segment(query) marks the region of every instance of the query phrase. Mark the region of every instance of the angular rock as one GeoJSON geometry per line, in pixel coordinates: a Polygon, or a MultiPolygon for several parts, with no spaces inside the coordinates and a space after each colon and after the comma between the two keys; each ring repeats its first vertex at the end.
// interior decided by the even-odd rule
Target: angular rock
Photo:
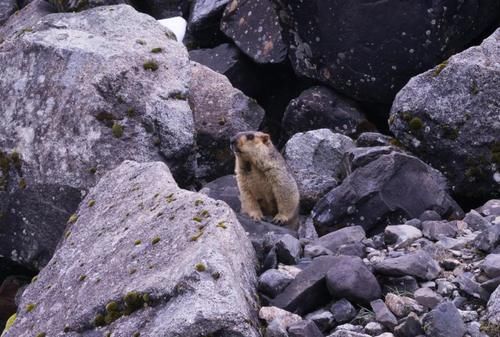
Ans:
{"type": "Polygon", "coordinates": [[[128,0],[46,0],[56,8],[58,12],[75,12],[84,10],[95,7],[122,4],[128,4],[131,2],[128,0]]]}
{"type": "Polygon", "coordinates": [[[392,226],[388,226],[385,228],[384,235],[385,242],[388,244],[395,244],[397,248],[403,248],[410,245],[416,240],[422,237],[422,233],[419,229],[412,226],[406,225],[394,225],[392,226]]]}
{"type": "Polygon", "coordinates": [[[500,243],[500,223],[490,226],[485,229],[481,231],[474,243],[477,248],[487,253],[492,252],[500,243]]]}
{"type": "Polygon", "coordinates": [[[481,287],[489,293],[493,293],[500,284],[500,276],[493,279],[481,283],[481,287]]]}
{"type": "Polygon", "coordinates": [[[372,146],[374,147],[369,147],[353,148],[349,150],[344,159],[344,160],[349,168],[346,173],[348,174],[360,167],[362,167],[379,158],[380,156],[389,154],[393,152],[400,152],[399,149],[392,146],[372,146]]]}
{"type": "Polygon", "coordinates": [[[309,215],[304,221],[300,221],[299,227],[297,231],[297,232],[299,239],[303,239],[305,240],[312,241],[318,239],[318,235],[314,226],[314,224],[311,217],[309,215]]]}
{"type": "Polygon", "coordinates": [[[500,277],[500,254],[489,254],[484,260],[481,265],[481,268],[484,272],[489,278],[493,278],[500,277]]]}
{"type": "Polygon", "coordinates": [[[356,146],[361,147],[387,146],[391,145],[393,138],[389,136],[376,132],[364,132],[359,135],[356,140],[356,146]]]}
{"type": "Polygon", "coordinates": [[[318,310],[307,315],[306,315],[305,319],[314,322],[321,332],[322,331],[329,331],[333,326],[335,322],[335,318],[331,312],[325,309],[320,309],[318,310]]]}
{"type": "Polygon", "coordinates": [[[314,241],[313,244],[321,246],[329,250],[335,255],[339,254],[341,250],[345,250],[345,247],[354,245],[360,242],[366,238],[365,232],[361,226],[351,226],[349,227],[342,228],[325,235],[314,241]]]}
{"type": "Polygon", "coordinates": [[[488,321],[492,324],[499,326],[500,326],[500,286],[498,286],[491,296],[487,304],[488,321]]]}
{"type": "Polygon", "coordinates": [[[359,303],[368,303],[373,300],[377,299],[381,297],[381,289],[377,280],[359,257],[349,256],[338,256],[333,259],[337,260],[328,272],[326,276],[326,282],[328,289],[333,297],[340,298],[344,297],[349,300],[359,303]]]}
{"type": "Polygon", "coordinates": [[[269,269],[260,276],[258,280],[258,290],[266,295],[270,296],[272,298],[276,297],[294,278],[287,274],[275,269],[269,269]]]}
{"type": "Polygon", "coordinates": [[[475,281],[474,274],[469,272],[465,272],[458,275],[455,279],[455,283],[457,283],[460,289],[467,294],[474,298],[481,299],[486,302],[491,295],[481,287],[479,283],[475,281]]]}
{"type": "Polygon", "coordinates": [[[191,60],[204,65],[217,72],[226,76],[234,87],[240,90],[246,95],[252,97],[256,97],[261,91],[260,84],[257,77],[255,68],[249,59],[242,54],[240,50],[230,43],[225,43],[213,48],[199,49],[189,51],[189,55],[191,60]]]}
{"type": "Polygon", "coordinates": [[[456,237],[458,229],[456,222],[442,221],[422,221],[422,232],[424,236],[432,240],[436,241],[442,239],[443,237],[452,238],[456,237]]]}
{"type": "Polygon", "coordinates": [[[5,75],[0,78],[0,96],[3,102],[0,111],[0,151],[10,154],[11,163],[3,189],[7,190],[8,212],[0,221],[0,227],[9,235],[18,231],[24,239],[16,238],[16,246],[2,245],[0,254],[9,257],[14,249],[17,255],[10,257],[34,268],[44,266],[51,254],[68,218],[87,189],[92,186],[103,173],[115,167],[125,159],[144,160],[167,160],[179,182],[185,183],[191,179],[193,171],[194,126],[190,109],[186,99],[189,69],[187,53],[182,45],[165,36],[167,31],[152,18],[138,13],[131,6],[121,5],[110,7],[100,7],[75,14],[54,14],[45,16],[32,29],[0,45],[0,72],[5,75]],[[50,239],[46,243],[35,228],[41,228],[50,239]],[[162,46],[164,52],[153,54],[150,48],[162,46]]]}
{"type": "Polygon", "coordinates": [[[436,3],[385,1],[367,3],[363,0],[350,1],[348,5],[343,1],[323,0],[302,1],[298,0],[276,0],[280,11],[280,19],[284,28],[284,38],[290,46],[290,58],[295,71],[299,74],[316,79],[333,87],[338,91],[362,101],[386,103],[390,104],[398,90],[406,84],[409,78],[426,70],[469,45],[497,21],[500,15],[500,5],[496,0],[458,5],[454,0],[436,3]]]}
{"type": "Polygon", "coordinates": [[[400,277],[381,277],[381,282],[384,286],[384,292],[389,292],[394,291],[402,293],[411,293],[418,289],[418,285],[417,281],[414,277],[410,276],[404,276],[400,277]]]}
{"type": "Polygon", "coordinates": [[[276,252],[278,256],[278,260],[284,264],[293,265],[298,263],[302,251],[302,247],[300,241],[294,237],[289,234],[285,234],[279,238],[276,244],[276,252]]]}
{"type": "Polygon", "coordinates": [[[226,7],[221,22],[221,29],[225,35],[232,39],[239,48],[243,52],[258,63],[280,63],[286,60],[287,54],[287,47],[282,38],[281,31],[281,27],[278,20],[278,14],[275,9],[271,0],[240,1],[233,0],[226,7]]]}
{"type": "Polygon", "coordinates": [[[17,6],[17,2],[14,0],[0,0],[0,26],[4,24],[14,12],[18,9],[17,6]]]}
{"type": "Polygon", "coordinates": [[[344,298],[332,304],[330,310],[336,323],[339,324],[347,323],[356,317],[357,311],[349,301],[344,298]]]}
{"type": "Polygon", "coordinates": [[[312,212],[313,218],[317,229],[320,234],[330,232],[342,226],[353,224],[361,225],[366,230],[372,229],[379,225],[400,224],[405,219],[418,217],[424,210],[433,209],[445,217],[460,217],[463,213],[457,203],[449,196],[445,179],[440,173],[416,158],[405,154],[395,152],[387,155],[383,155],[374,161],[356,170],[351,174],[339,185],[322,198],[315,206],[312,212]]]}
{"type": "Polygon", "coordinates": [[[424,287],[425,288],[420,288],[415,291],[414,293],[414,297],[417,302],[418,303],[423,306],[427,308],[432,309],[436,307],[437,305],[443,301],[443,297],[432,290],[432,289],[424,287]]]}
{"type": "Polygon", "coordinates": [[[272,301],[272,305],[298,314],[308,313],[329,302],[330,296],[326,286],[325,277],[327,273],[339,260],[334,257],[327,256],[323,257],[319,257],[313,260],[310,265],[297,275],[295,279],[286,287],[284,291],[280,294],[272,301]]]}
{"type": "Polygon", "coordinates": [[[496,216],[500,216],[500,199],[492,199],[494,200],[490,200],[478,209],[478,213],[479,212],[485,216],[495,215],[496,216]]]}
{"type": "Polygon", "coordinates": [[[268,325],[266,329],[264,337],[288,337],[287,328],[292,325],[302,321],[302,318],[298,315],[291,313],[276,307],[262,307],[259,312],[259,318],[265,321],[268,325]]]}
{"type": "Polygon", "coordinates": [[[343,135],[334,133],[327,129],[320,129],[296,134],[286,143],[284,151],[284,157],[296,179],[301,197],[301,207],[307,210],[311,208],[320,198],[337,185],[343,172],[342,159],[345,153],[354,146],[352,139],[343,135]]]}
{"type": "Polygon", "coordinates": [[[379,335],[385,331],[384,327],[379,323],[375,322],[368,322],[370,323],[366,324],[364,328],[367,333],[372,336],[376,336],[379,335]]]}
{"type": "Polygon", "coordinates": [[[377,273],[386,275],[401,276],[408,275],[417,277],[424,280],[432,280],[436,278],[441,271],[438,263],[425,251],[420,250],[395,258],[387,258],[382,261],[375,264],[374,268],[377,273]]]}
{"type": "Polygon", "coordinates": [[[336,133],[342,134],[351,137],[355,136],[361,132],[373,128],[366,119],[360,106],[355,102],[340,95],[328,87],[320,86],[314,86],[304,91],[296,98],[291,100],[286,109],[282,121],[282,141],[288,140],[296,133],[325,128],[329,129],[336,133]]]}
{"type": "Polygon", "coordinates": [[[241,208],[241,203],[239,197],[239,190],[237,184],[236,179],[234,175],[227,175],[216,179],[204,185],[202,189],[198,192],[205,194],[211,198],[217,200],[221,200],[227,203],[235,212],[239,213],[241,208]]]}
{"type": "Polygon", "coordinates": [[[472,230],[484,230],[491,226],[491,223],[485,218],[475,210],[472,210],[466,214],[463,220],[472,230]]]}
{"type": "Polygon", "coordinates": [[[394,332],[397,337],[413,337],[423,335],[424,331],[420,322],[419,318],[416,314],[412,312],[408,316],[403,322],[394,328],[394,332]]]}
{"type": "Polygon", "coordinates": [[[288,328],[288,333],[289,337],[321,337],[325,336],[322,333],[313,321],[305,320],[301,321],[292,325],[288,328]]]}
{"type": "Polygon", "coordinates": [[[286,328],[282,326],[281,322],[278,320],[274,320],[269,323],[265,329],[264,336],[265,337],[289,337],[286,328]]]}
{"type": "Polygon", "coordinates": [[[416,300],[406,296],[400,296],[392,293],[388,293],[385,297],[385,303],[392,313],[393,313],[398,317],[402,317],[406,316],[412,312],[422,313],[425,309],[420,305],[418,304],[416,300]]]}
{"type": "Polygon", "coordinates": [[[46,268],[41,271],[36,282],[29,285],[22,297],[20,307],[24,308],[31,304],[32,310],[19,312],[17,320],[5,336],[32,337],[34,332],[58,337],[63,330],[78,334],[99,334],[97,326],[103,325],[117,335],[130,336],[138,331],[145,336],[173,335],[191,336],[218,333],[231,335],[258,336],[256,313],[256,258],[251,244],[230,208],[201,194],[179,189],[167,166],[161,162],[145,163],[127,161],[106,174],[81,203],[74,222],[68,229],[68,234],[46,268]]]}
{"type": "Polygon", "coordinates": [[[371,337],[371,336],[366,334],[352,331],[340,329],[341,330],[337,330],[333,333],[327,336],[328,337],[371,337]]]}
{"type": "Polygon", "coordinates": [[[195,0],[193,2],[189,19],[189,23],[188,28],[190,32],[196,34],[200,34],[200,32],[211,30],[218,30],[219,23],[223,12],[227,4],[231,0],[195,0]]]}
{"type": "Polygon", "coordinates": [[[423,326],[427,336],[440,337],[463,337],[466,331],[464,323],[459,312],[452,302],[445,302],[440,304],[423,318],[423,326]]]}
{"type": "Polygon", "coordinates": [[[198,147],[198,152],[196,176],[201,179],[212,179],[223,174],[230,174],[234,167],[234,157],[229,146],[229,139],[240,131],[257,130],[264,117],[264,111],[254,100],[247,97],[240,91],[234,88],[226,77],[202,65],[191,61],[191,79],[188,100],[193,111],[196,133],[196,140],[198,147]]]}
{"type": "Polygon", "coordinates": [[[388,328],[391,329],[395,326],[396,326],[398,322],[396,317],[394,315],[389,309],[386,305],[383,300],[379,299],[376,300],[371,302],[370,303],[371,307],[375,314],[375,317],[377,321],[381,323],[388,328]]]}
{"type": "Polygon", "coordinates": [[[473,47],[453,56],[446,62],[411,79],[408,83],[397,95],[391,110],[390,129],[401,142],[420,158],[443,172],[450,182],[455,193],[465,198],[482,199],[500,197],[500,172],[498,168],[500,161],[500,126],[497,122],[497,117],[500,112],[500,93],[496,88],[500,86],[500,46],[498,42],[500,38],[500,29],[498,29],[479,46],[473,47]]]}
{"type": "Polygon", "coordinates": [[[441,216],[436,212],[433,210],[426,210],[428,211],[424,211],[419,217],[419,219],[421,222],[428,221],[438,221],[442,220],[441,216]]]}

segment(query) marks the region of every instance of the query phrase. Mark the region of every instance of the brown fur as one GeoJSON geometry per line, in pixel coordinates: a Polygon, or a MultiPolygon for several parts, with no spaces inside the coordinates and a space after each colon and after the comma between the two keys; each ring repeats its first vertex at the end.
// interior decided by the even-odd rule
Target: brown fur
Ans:
{"type": "Polygon", "coordinates": [[[231,139],[231,145],[236,157],[235,170],[240,196],[242,211],[255,220],[261,220],[265,214],[273,217],[273,222],[289,225],[295,229],[298,225],[299,194],[297,185],[293,177],[289,172],[285,161],[272,143],[269,135],[261,132],[241,132],[231,139]]]}

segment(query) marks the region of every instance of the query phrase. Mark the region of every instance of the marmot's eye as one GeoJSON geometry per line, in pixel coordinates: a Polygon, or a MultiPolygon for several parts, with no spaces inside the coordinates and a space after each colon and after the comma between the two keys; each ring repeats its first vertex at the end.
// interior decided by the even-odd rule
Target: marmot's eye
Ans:
{"type": "Polygon", "coordinates": [[[248,138],[246,139],[250,141],[254,139],[254,135],[253,134],[249,134],[245,137],[248,138]]]}

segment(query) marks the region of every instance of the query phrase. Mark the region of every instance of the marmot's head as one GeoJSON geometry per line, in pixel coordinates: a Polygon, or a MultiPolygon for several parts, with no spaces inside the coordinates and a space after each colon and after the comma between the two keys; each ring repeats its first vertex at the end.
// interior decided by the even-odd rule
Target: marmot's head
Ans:
{"type": "Polygon", "coordinates": [[[265,133],[256,131],[250,131],[246,132],[241,132],[237,134],[231,138],[231,148],[234,153],[238,156],[243,159],[249,160],[261,157],[263,154],[267,154],[273,146],[269,135],[265,133]]]}

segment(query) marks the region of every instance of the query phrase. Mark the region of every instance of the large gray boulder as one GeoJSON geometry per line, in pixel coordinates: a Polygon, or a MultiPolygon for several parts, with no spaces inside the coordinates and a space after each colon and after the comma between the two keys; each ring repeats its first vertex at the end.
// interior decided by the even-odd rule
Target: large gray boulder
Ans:
{"type": "Polygon", "coordinates": [[[21,299],[17,319],[4,337],[52,336],[102,336],[109,332],[115,336],[151,336],[204,336],[213,335],[258,337],[256,286],[256,257],[250,242],[231,209],[223,203],[209,198],[202,194],[180,189],[165,164],[159,162],[143,163],[126,161],[106,174],[81,203],[72,225],[67,229],[66,236],[50,262],[40,273],[37,280],[26,289],[21,299]]]}
{"type": "Polygon", "coordinates": [[[296,134],[286,143],[284,150],[284,157],[296,179],[299,188],[301,199],[301,207],[308,210],[312,208],[317,201],[339,183],[344,172],[343,159],[346,152],[354,147],[353,139],[341,134],[335,133],[328,129],[320,129],[315,130],[296,134]]]}
{"type": "Polygon", "coordinates": [[[0,0],[0,26],[5,23],[12,14],[18,9],[17,2],[16,0],[0,0]]]}
{"type": "Polygon", "coordinates": [[[488,319],[490,323],[495,325],[500,328],[500,284],[493,293],[489,299],[487,306],[488,312],[488,319]]]}
{"type": "Polygon", "coordinates": [[[212,179],[230,173],[234,170],[234,156],[230,148],[230,138],[239,132],[258,129],[264,117],[264,110],[252,99],[243,94],[240,90],[234,88],[225,76],[214,71],[205,66],[191,61],[191,80],[188,100],[193,111],[196,133],[196,139],[198,150],[196,177],[200,179],[212,179]]]}
{"type": "Polygon", "coordinates": [[[8,39],[17,37],[28,31],[44,16],[56,12],[56,9],[51,4],[44,0],[33,0],[14,15],[10,15],[7,21],[2,25],[0,23],[0,43],[8,39]]]}
{"type": "Polygon", "coordinates": [[[170,32],[148,16],[137,12],[130,6],[120,5],[92,9],[75,14],[64,13],[44,16],[34,27],[0,44],[0,148],[4,158],[0,178],[0,229],[0,254],[34,268],[39,268],[47,262],[68,218],[87,189],[95,184],[100,176],[126,159],[139,161],[166,160],[180,183],[186,183],[193,177],[194,155],[194,123],[187,99],[190,70],[189,60],[184,46],[169,38],[170,32]],[[39,232],[51,238],[39,237],[39,232]]]}
{"type": "Polygon", "coordinates": [[[454,193],[463,197],[484,199],[500,197],[500,100],[500,28],[480,45],[453,56],[448,60],[435,68],[413,78],[408,83],[397,95],[391,110],[390,127],[397,139],[422,159],[443,172],[450,182],[454,193]]]}
{"type": "Polygon", "coordinates": [[[469,1],[446,0],[434,2],[387,0],[381,1],[353,0],[349,1],[333,0],[273,0],[278,6],[285,39],[289,45],[289,56],[296,73],[324,82],[342,93],[362,101],[390,104],[398,91],[411,77],[424,71],[444,60],[451,55],[466,48],[500,19],[500,4],[497,0],[469,1]]]}
{"type": "Polygon", "coordinates": [[[463,212],[455,201],[448,194],[446,181],[443,175],[415,157],[400,153],[394,152],[379,157],[375,160],[353,171],[342,183],[327,194],[316,204],[312,212],[314,222],[319,233],[327,233],[342,227],[355,224],[360,225],[367,231],[379,226],[393,225],[404,223],[406,219],[418,218],[420,214],[427,210],[434,210],[444,217],[463,217],[463,212]]]}

